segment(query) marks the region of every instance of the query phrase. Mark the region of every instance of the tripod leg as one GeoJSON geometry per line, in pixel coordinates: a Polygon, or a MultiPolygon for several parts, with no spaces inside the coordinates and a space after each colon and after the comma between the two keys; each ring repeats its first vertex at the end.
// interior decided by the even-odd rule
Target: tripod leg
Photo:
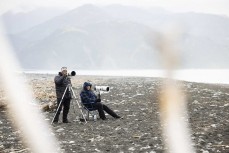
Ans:
{"type": "Polygon", "coordinates": [[[62,97],[57,109],[57,110],[52,120],[51,124],[53,124],[55,118],[58,112],[58,110],[59,110],[62,103],[64,97],[68,88],[68,86],[67,86],[62,97]]]}
{"type": "Polygon", "coordinates": [[[52,124],[57,116],[57,114],[60,112],[58,112],[60,109],[63,99],[62,98],[59,104],[55,114],[52,120],[51,124],[52,124]]]}
{"type": "Polygon", "coordinates": [[[74,92],[72,87],[70,87],[70,91],[73,97],[77,103],[79,110],[80,108],[81,115],[82,115],[86,125],[87,121],[82,110],[82,107],[76,99],[76,96],[74,92]]]}

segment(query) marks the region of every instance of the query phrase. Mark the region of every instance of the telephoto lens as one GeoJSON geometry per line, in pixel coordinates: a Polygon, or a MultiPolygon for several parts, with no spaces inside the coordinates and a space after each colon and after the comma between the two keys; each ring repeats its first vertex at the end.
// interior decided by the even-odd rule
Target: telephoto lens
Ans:
{"type": "Polygon", "coordinates": [[[110,89],[109,86],[95,86],[94,89],[96,91],[100,91],[109,92],[110,89]]]}
{"type": "Polygon", "coordinates": [[[73,70],[71,73],[71,76],[75,76],[76,74],[75,70],[74,72],[73,70]]]}
{"type": "Polygon", "coordinates": [[[75,76],[76,74],[76,72],[74,71],[70,72],[72,73],[68,73],[68,76],[75,76]]]}

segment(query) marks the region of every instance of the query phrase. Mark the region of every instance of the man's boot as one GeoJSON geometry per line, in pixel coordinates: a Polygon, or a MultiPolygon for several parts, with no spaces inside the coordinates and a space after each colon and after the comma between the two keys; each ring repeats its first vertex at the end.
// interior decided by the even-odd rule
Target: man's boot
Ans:
{"type": "Polygon", "coordinates": [[[70,123],[70,122],[67,118],[67,114],[63,114],[63,123],[70,123]]]}
{"type": "Polygon", "coordinates": [[[59,115],[56,115],[53,121],[54,124],[58,123],[59,117],[59,115]]]}
{"type": "Polygon", "coordinates": [[[64,118],[63,121],[63,123],[72,123],[66,118],[64,118]]]}

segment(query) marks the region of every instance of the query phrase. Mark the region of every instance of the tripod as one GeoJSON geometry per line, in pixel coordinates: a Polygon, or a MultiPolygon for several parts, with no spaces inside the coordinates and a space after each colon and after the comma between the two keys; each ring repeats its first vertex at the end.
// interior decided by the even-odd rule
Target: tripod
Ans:
{"type": "Polygon", "coordinates": [[[74,100],[77,102],[78,108],[79,108],[84,120],[86,121],[86,119],[83,113],[82,108],[82,107],[79,103],[76,98],[76,96],[74,92],[71,84],[68,84],[66,88],[65,89],[64,93],[59,104],[56,112],[52,120],[51,124],[53,124],[55,118],[58,112],[58,111],[62,105],[61,105],[65,96],[65,95],[67,91],[68,88],[68,92],[69,90],[72,98],[71,101],[74,100]]]}

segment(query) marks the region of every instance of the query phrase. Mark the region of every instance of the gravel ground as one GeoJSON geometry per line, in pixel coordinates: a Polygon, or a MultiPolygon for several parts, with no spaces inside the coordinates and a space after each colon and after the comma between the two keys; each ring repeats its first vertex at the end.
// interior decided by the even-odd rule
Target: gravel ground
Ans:
{"type": "MultiPolygon", "coordinates": [[[[61,151],[67,153],[80,152],[84,153],[91,152],[108,152],[115,153],[120,152],[147,153],[164,153],[166,149],[163,143],[162,136],[162,132],[159,117],[159,99],[160,89],[162,85],[162,79],[158,78],[122,77],[109,77],[87,76],[76,76],[72,78],[73,89],[77,96],[77,99],[83,83],[88,80],[92,81],[95,85],[106,85],[110,87],[110,92],[102,95],[102,102],[111,108],[121,116],[123,116],[123,119],[115,119],[108,115],[107,116],[108,119],[104,121],[98,118],[97,121],[90,120],[87,124],[79,121],[80,114],[76,100],[72,101],[69,116],[70,124],[59,123],[50,126],[59,141],[61,151]]],[[[179,81],[177,84],[181,87],[186,95],[189,118],[188,120],[191,128],[191,138],[197,153],[229,153],[229,85],[221,85],[196,83],[179,81]]],[[[12,120],[7,116],[8,112],[6,107],[0,106],[0,153],[20,152],[27,153],[31,152],[29,148],[25,146],[20,138],[21,133],[19,129],[14,128],[12,120]]],[[[55,92],[53,80],[54,75],[39,75],[27,74],[28,82],[32,87],[34,96],[39,102],[39,106],[51,102],[55,102],[55,92]]],[[[51,111],[42,113],[46,116],[46,122],[50,123],[53,117],[55,112],[51,111]]],[[[6,99],[1,89],[0,96],[0,104],[5,103],[6,99]]]]}

